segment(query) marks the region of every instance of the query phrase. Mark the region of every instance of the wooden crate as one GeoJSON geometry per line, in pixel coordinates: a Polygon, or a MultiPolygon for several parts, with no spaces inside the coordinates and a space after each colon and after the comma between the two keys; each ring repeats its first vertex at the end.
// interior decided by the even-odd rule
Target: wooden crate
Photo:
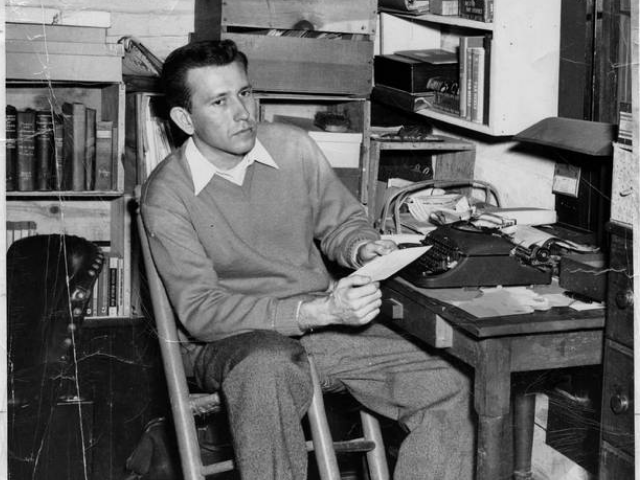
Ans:
{"type": "Polygon", "coordinates": [[[196,17],[194,39],[233,39],[248,56],[251,80],[256,90],[282,92],[345,94],[364,96],[370,94],[373,72],[372,61],[374,49],[373,37],[375,33],[377,0],[356,0],[350,3],[339,0],[236,0],[232,2],[221,2],[213,0],[197,0],[196,5],[196,17]],[[288,36],[269,36],[267,32],[275,29],[288,32],[306,30],[337,34],[339,38],[315,38],[288,36]]]}

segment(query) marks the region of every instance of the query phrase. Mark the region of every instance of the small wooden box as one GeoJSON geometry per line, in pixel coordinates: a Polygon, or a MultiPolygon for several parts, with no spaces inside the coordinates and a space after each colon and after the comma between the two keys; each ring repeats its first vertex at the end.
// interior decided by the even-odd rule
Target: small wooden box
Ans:
{"type": "Polygon", "coordinates": [[[427,92],[427,83],[429,79],[436,77],[443,77],[451,79],[457,79],[458,75],[458,63],[444,64],[434,64],[420,61],[397,55],[379,55],[375,57],[374,64],[374,77],[376,85],[383,85],[412,93],[427,92]]]}
{"type": "Polygon", "coordinates": [[[310,93],[327,93],[361,95],[366,95],[370,92],[372,84],[372,70],[373,42],[368,40],[348,40],[281,37],[228,32],[222,34],[222,38],[234,39],[240,49],[245,52],[249,60],[249,73],[253,87],[257,90],[264,91],[310,93]]]}

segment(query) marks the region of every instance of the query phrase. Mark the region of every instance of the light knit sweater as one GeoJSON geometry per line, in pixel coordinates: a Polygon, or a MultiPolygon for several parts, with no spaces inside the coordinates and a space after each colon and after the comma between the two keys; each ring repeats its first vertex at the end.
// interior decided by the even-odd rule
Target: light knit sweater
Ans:
{"type": "Polygon", "coordinates": [[[154,259],[178,318],[192,339],[207,342],[258,329],[272,329],[290,337],[302,334],[295,318],[299,301],[327,290],[331,280],[316,244],[316,240],[327,257],[343,266],[354,268],[355,248],[364,241],[376,240],[380,237],[370,226],[363,208],[337,177],[313,140],[301,130],[280,124],[259,124],[257,137],[278,165],[278,169],[256,162],[249,166],[243,185],[239,186],[216,175],[196,197],[183,146],[166,159],[152,173],[144,186],[141,199],[141,209],[154,259]]]}

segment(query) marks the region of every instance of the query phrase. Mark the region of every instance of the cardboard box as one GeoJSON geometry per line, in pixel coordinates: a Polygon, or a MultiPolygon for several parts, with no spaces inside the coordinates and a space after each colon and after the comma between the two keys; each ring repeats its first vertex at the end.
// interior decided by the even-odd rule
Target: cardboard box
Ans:
{"type": "Polygon", "coordinates": [[[314,139],[333,168],[359,168],[361,147],[363,136],[361,133],[338,133],[318,132],[312,131],[308,134],[314,139]]]}
{"type": "Polygon", "coordinates": [[[386,86],[412,93],[428,92],[427,85],[428,80],[435,77],[443,77],[453,79],[458,79],[458,63],[436,64],[418,61],[407,57],[396,55],[377,55],[374,60],[374,80],[376,85],[386,86]]]}
{"type": "Polygon", "coordinates": [[[459,5],[458,0],[431,0],[430,7],[430,13],[438,15],[447,16],[457,16],[459,12],[459,5]]]}

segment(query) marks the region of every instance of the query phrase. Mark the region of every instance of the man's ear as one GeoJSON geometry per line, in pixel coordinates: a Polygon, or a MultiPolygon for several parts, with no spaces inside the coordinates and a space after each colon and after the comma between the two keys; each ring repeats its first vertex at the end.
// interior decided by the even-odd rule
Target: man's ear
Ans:
{"type": "Polygon", "coordinates": [[[192,123],[190,114],[185,108],[181,107],[173,107],[170,111],[170,116],[176,125],[188,135],[192,135],[194,132],[193,124],[192,123]]]}

